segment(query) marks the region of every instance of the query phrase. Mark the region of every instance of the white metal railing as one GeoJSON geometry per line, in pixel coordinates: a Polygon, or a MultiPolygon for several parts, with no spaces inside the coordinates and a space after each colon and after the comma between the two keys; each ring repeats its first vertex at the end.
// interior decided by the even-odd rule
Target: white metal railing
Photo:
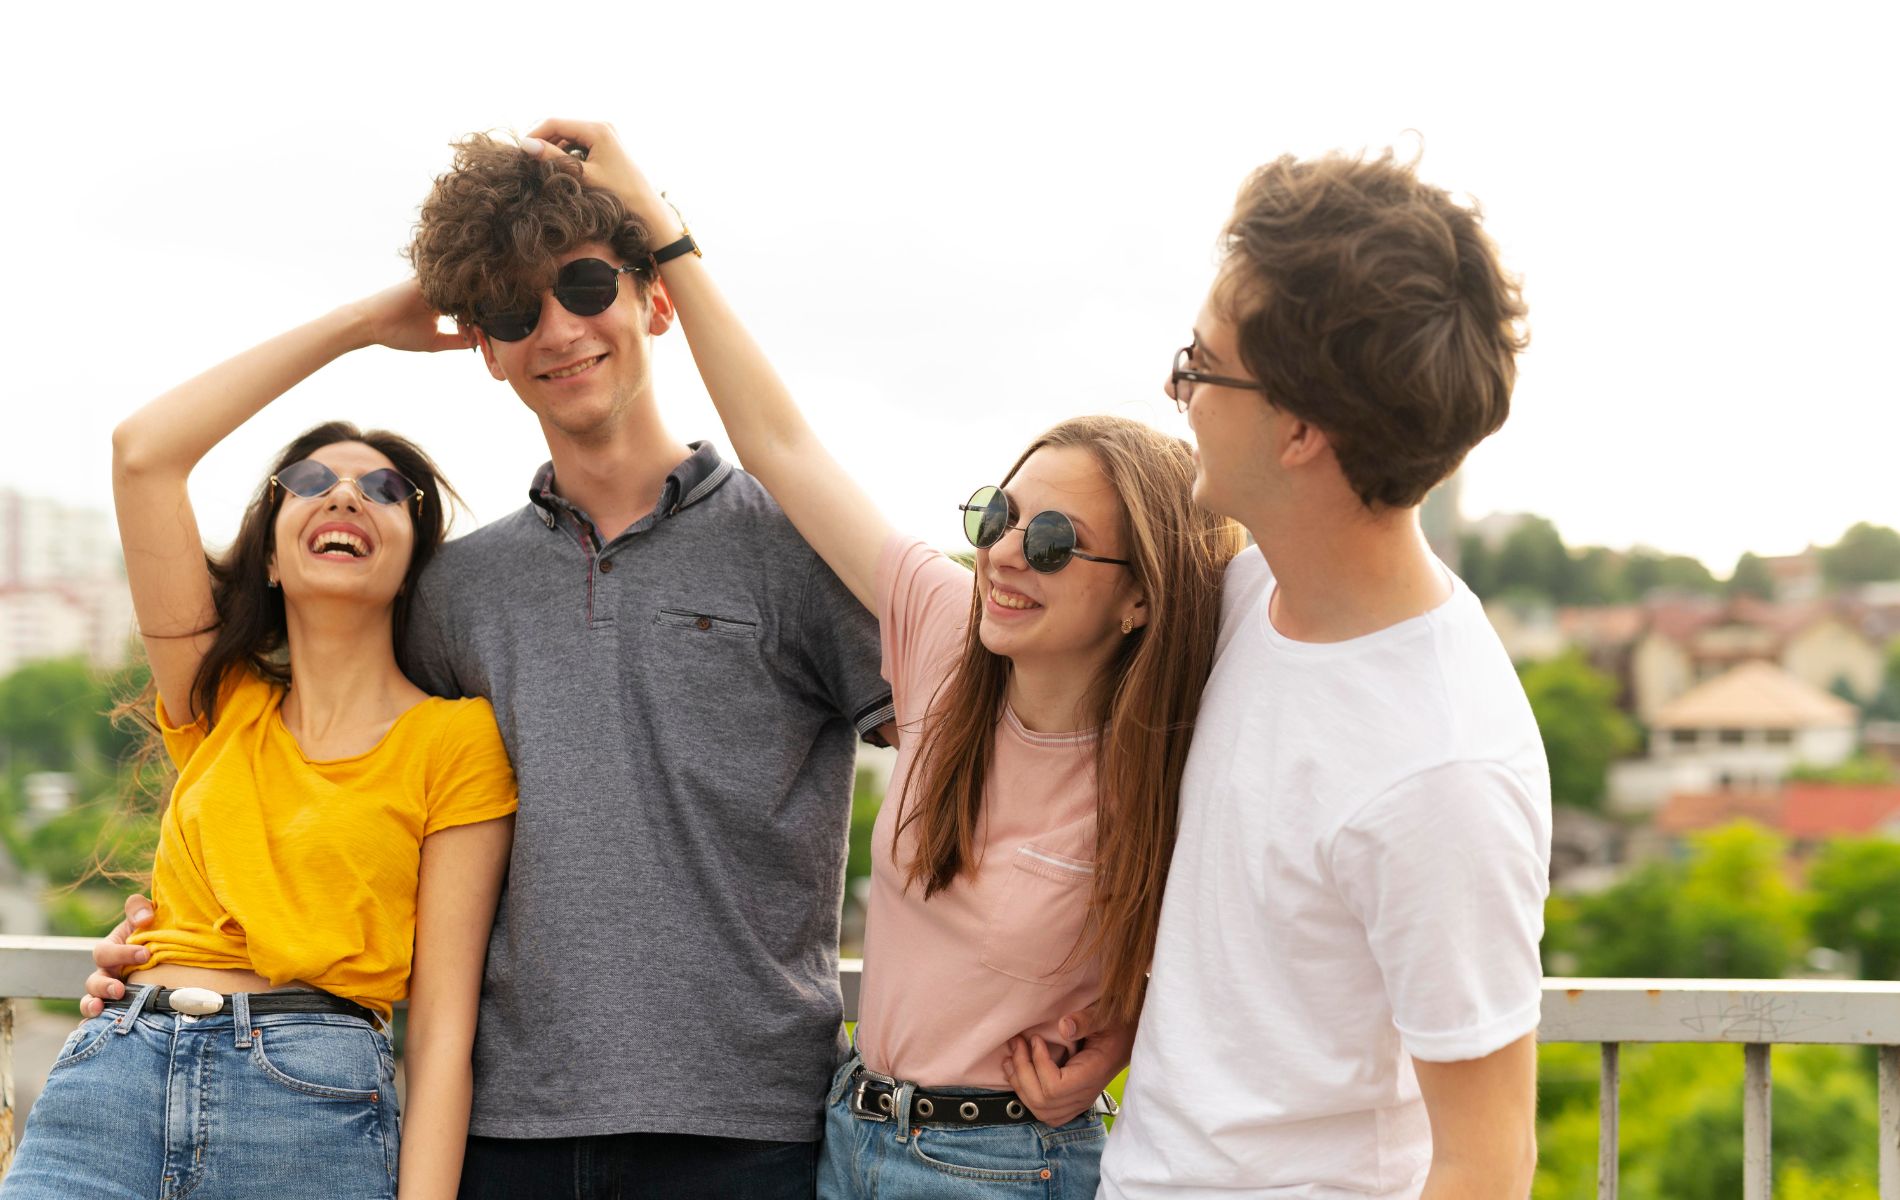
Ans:
{"type": "MultiPolygon", "coordinates": [[[[1769,1200],[1772,1093],[1769,1047],[1774,1044],[1866,1045],[1879,1047],[1879,1200],[1900,1200],[1900,982],[1549,978],[1545,982],[1539,1041],[1597,1043],[1602,1047],[1598,1197],[1613,1200],[1618,1194],[1619,1050],[1624,1043],[1732,1043],[1744,1054],[1744,1200],[1769,1200]]],[[[0,1059],[0,1172],[10,1157],[14,1127],[11,1061],[12,999],[77,998],[91,967],[91,939],[0,936],[0,999],[0,1059]]],[[[862,963],[849,958],[839,964],[846,1019],[856,1018],[862,963]]]]}

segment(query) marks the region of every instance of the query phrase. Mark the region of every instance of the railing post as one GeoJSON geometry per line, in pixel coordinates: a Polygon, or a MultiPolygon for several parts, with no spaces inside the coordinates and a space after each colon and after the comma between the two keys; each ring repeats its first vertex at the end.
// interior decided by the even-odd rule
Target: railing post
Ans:
{"type": "Polygon", "coordinates": [[[1772,1085],[1770,1044],[1750,1043],[1744,1046],[1745,1068],[1744,1107],[1744,1200],[1770,1200],[1772,1183],[1771,1139],[1772,1121],[1772,1085]]]}
{"type": "Polygon", "coordinates": [[[4,1177],[11,1164],[11,1158],[16,1143],[14,1125],[14,1102],[15,1096],[12,1069],[12,1054],[14,1023],[14,1002],[10,999],[0,999],[0,1177],[4,1177]]]}
{"type": "Polygon", "coordinates": [[[1619,1187],[1620,1043],[1606,1042],[1601,1044],[1599,1157],[1597,1200],[1617,1200],[1619,1187]]]}
{"type": "Polygon", "coordinates": [[[1878,1054],[1879,1106],[1879,1200],[1900,1200],[1900,1046],[1888,1045],[1879,1047],[1878,1054]]]}

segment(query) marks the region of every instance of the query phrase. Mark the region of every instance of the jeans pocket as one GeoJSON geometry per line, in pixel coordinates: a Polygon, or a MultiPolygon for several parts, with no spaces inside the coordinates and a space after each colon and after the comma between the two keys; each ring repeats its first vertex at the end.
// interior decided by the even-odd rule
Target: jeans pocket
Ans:
{"type": "Polygon", "coordinates": [[[49,1069],[49,1073],[71,1066],[92,1057],[101,1051],[115,1026],[112,1016],[102,1015],[84,1020],[69,1036],[49,1069]]]}
{"type": "Polygon", "coordinates": [[[911,1158],[941,1174],[967,1180],[997,1184],[1030,1184],[1042,1189],[1051,1175],[1050,1165],[1032,1125],[953,1129],[924,1128],[909,1141],[911,1158]]]}
{"type": "Polygon", "coordinates": [[[270,1023],[255,1029],[249,1060],[272,1081],[291,1090],[311,1097],[368,1103],[378,1101],[385,1086],[382,1059],[375,1032],[365,1026],[318,1023],[270,1023]]]}

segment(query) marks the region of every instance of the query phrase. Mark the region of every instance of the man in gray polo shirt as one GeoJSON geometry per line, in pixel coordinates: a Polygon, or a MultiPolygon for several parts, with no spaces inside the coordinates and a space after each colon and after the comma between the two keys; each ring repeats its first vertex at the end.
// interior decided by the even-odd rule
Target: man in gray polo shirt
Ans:
{"type": "Polygon", "coordinates": [[[794,531],[761,486],[706,444],[682,445],[663,426],[653,392],[648,349],[674,315],[650,259],[696,250],[689,238],[656,247],[610,193],[580,185],[578,162],[541,162],[509,144],[470,137],[424,204],[411,254],[427,301],[476,330],[484,362],[538,417],[551,451],[521,510],[445,547],[418,589],[404,664],[418,683],[445,695],[482,695],[493,701],[521,786],[514,852],[489,952],[476,1047],[476,1090],[462,1196],[810,1196],[823,1090],[842,1049],[836,949],[855,740],[890,719],[889,688],[879,676],[876,624],[794,531]]]}

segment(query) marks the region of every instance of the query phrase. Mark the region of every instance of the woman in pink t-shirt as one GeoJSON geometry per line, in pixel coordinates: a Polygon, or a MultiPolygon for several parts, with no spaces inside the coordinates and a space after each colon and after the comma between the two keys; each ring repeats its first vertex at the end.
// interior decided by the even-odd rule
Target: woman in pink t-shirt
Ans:
{"type": "MultiPolygon", "coordinates": [[[[1195,463],[1186,443],[1124,418],[1084,416],[1041,435],[1001,477],[961,505],[964,531],[976,548],[974,573],[923,543],[896,533],[812,434],[793,400],[718,292],[698,254],[661,253],[661,276],[743,465],[766,486],[805,539],[882,623],[884,676],[893,684],[899,757],[876,829],[857,1052],[833,1079],[820,1170],[821,1196],[938,1196],[962,1182],[1035,1184],[1042,1196],[1093,1196],[1104,1130],[1093,1102],[1125,1064],[1153,947],[1189,733],[1214,650],[1221,571],[1242,543],[1237,527],[1192,505],[1195,463]]],[[[692,246],[680,221],[630,162],[608,126],[553,121],[534,131],[545,155],[585,146],[584,182],[616,193],[663,248],[692,246]]]]}

